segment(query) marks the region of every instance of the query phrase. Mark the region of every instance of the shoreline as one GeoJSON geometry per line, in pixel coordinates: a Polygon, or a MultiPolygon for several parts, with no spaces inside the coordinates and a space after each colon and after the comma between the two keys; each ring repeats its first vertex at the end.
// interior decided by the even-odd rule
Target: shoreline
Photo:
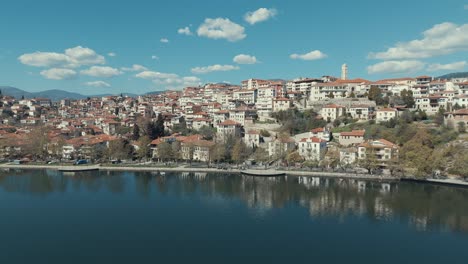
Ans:
{"type": "MultiPolygon", "coordinates": [[[[316,177],[339,178],[344,178],[360,180],[379,181],[400,181],[400,177],[386,176],[384,175],[378,176],[366,174],[361,174],[334,172],[297,171],[292,170],[257,170],[262,173],[262,174],[270,172],[276,174],[283,173],[288,176],[301,177],[316,177]]],[[[198,168],[176,167],[172,168],[164,167],[148,167],[143,166],[139,167],[128,166],[130,167],[122,166],[99,166],[99,171],[150,171],[173,172],[195,172],[218,173],[236,173],[241,174],[241,172],[246,170],[235,169],[226,170],[214,168],[198,168]]],[[[27,165],[1,164],[0,169],[21,169],[28,170],[43,169],[60,170],[66,168],[78,168],[75,166],[39,165],[27,165]]],[[[247,170],[251,172],[258,171],[256,170],[247,170]]],[[[259,177],[262,177],[260,173],[259,177]]]]}
{"type": "MultiPolygon", "coordinates": [[[[257,171],[261,172],[257,177],[263,177],[262,174],[285,174],[286,176],[301,177],[343,178],[370,181],[378,181],[393,182],[400,181],[417,183],[422,184],[442,185],[444,186],[468,188],[468,182],[452,179],[420,179],[405,177],[397,177],[385,175],[378,175],[380,176],[359,173],[357,174],[352,173],[332,172],[299,171],[291,170],[249,170],[233,169],[227,170],[215,168],[202,168],[172,167],[174,168],[162,167],[136,166],[100,166],[92,165],[88,167],[98,167],[99,171],[122,171],[145,172],[152,172],[156,171],[163,172],[194,172],[217,173],[231,173],[240,174],[244,171],[254,172],[257,171]]],[[[76,166],[39,165],[27,165],[1,164],[0,169],[15,169],[30,170],[45,169],[56,170],[58,171],[62,169],[77,169],[76,166]]],[[[84,171],[87,169],[83,167],[84,171]]]]}

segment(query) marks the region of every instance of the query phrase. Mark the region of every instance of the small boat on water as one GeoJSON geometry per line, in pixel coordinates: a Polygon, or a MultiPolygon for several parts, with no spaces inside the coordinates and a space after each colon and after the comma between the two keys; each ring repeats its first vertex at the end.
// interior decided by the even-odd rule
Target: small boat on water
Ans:
{"type": "Polygon", "coordinates": [[[58,171],[63,172],[79,172],[94,171],[98,171],[99,169],[99,165],[88,166],[86,165],[76,165],[72,166],[63,166],[58,168],[58,171]]]}
{"type": "Polygon", "coordinates": [[[277,177],[286,176],[286,173],[282,172],[271,171],[253,170],[244,170],[246,171],[241,171],[242,176],[243,175],[261,177],[277,177]]]}

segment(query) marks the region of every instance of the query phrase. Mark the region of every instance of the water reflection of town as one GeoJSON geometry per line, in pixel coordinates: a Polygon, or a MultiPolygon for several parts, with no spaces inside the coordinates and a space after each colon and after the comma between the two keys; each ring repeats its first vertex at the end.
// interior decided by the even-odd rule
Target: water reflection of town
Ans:
{"type": "Polygon", "coordinates": [[[112,193],[123,193],[127,191],[135,191],[141,196],[149,199],[154,192],[179,196],[200,195],[207,198],[225,198],[242,200],[252,209],[264,213],[271,209],[284,207],[289,203],[298,204],[307,209],[313,218],[328,216],[344,219],[349,216],[367,217],[375,221],[406,221],[419,230],[444,229],[456,231],[468,232],[468,190],[437,186],[406,183],[394,183],[371,181],[362,181],[347,179],[334,179],[314,177],[288,177],[268,178],[223,174],[191,173],[174,173],[163,175],[157,172],[111,172],[64,174],[53,170],[31,171],[10,170],[0,172],[0,188],[7,192],[19,192],[39,196],[46,196],[53,193],[85,190],[89,192],[108,191],[112,193]]]}

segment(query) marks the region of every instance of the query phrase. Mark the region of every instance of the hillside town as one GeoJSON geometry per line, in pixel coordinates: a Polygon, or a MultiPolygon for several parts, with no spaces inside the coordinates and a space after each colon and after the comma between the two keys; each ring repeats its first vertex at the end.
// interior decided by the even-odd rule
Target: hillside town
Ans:
{"type": "Polygon", "coordinates": [[[362,79],[348,79],[348,66],[343,64],[340,77],[300,78],[288,81],[278,80],[247,79],[238,85],[223,83],[208,84],[198,87],[187,87],[180,91],[167,91],[134,97],[119,95],[77,100],[65,99],[56,102],[46,98],[15,98],[1,94],[0,105],[0,156],[4,161],[24,163],[57,163],[84,160],[95,163],[121,163],[150,164],[154,162],[170,162],[203,163],[213,167],[219,165],[279,167],[330,170],[362,169],[369,173],[407,174],[425,177],[435,175],[468,175],[468,138],[465,133],[468,122],[468,78],[438,79],[428,76],[406,77],[373,81],[362,79]]]}

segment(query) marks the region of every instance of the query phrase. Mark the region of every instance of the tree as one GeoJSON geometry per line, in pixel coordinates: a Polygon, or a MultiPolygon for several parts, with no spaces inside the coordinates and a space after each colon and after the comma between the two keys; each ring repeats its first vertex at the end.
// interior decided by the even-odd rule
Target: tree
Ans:
{"type": "Polygon", "coordinates": [[[47,149],[50,142],[48,135],[49,129],[46,127],[42,126],[32,130],[28,136],[28,143],[25,147],[26,153],[30,154],[36,159],[43,159],[47,158],[49,154],[47,149]]]}
{"type": "Polygon", "coordinates": [[[216,129],[212,127],[206,126],[202,126],[199,131],[199,132],[203,137],[203,139],[208,140],[212,140],[214,137],[216,133],[216,129]]]}
{"type": "Polygon", "coordinates": [[[136,153],[138,158],[141,160],[141,159],[146,160],[150,154],[151,150],[150,145],[151,141],[148,136],[144,136],[139,139],[137,143],[138,147],[139,147],[137,153],[136,153]]]}
{"type": "Polygon", "coordinates": [[[269,131],[265,129],[263,129],[260,131],[260,135],[263,137],[270,137],[271,135],[269,131]]]}
{"type": "Polygon", "coordinates": [[[466,124],[463,122],[459,122],[458,125],[458,132],[461,133],[466,133],[466,124]]]}
{"type": "Polygon", "coordinates": [[[436,114],[434,118],[434,122],[439,126],[442,126],[444,123],[444,119],[445,109],[442,107],[440,107],[438,112],[436,114]]]}
{"type": "Polygon", "coordinates": [[[468,151],[464,150],[466,151],[463,151],[456,156],[452,166],[449,170],[450,173],[466,177],[468,174],[468,165],[467,167],[468,161],[468,151]]]}
{"type": "Polygon", "coordinates": [[[166,142],[163,142],[157,145],[157,152],[158,158],[162,160],[162,161],[166,161],[172,159],[173,155],[172,150],[172,145],[166,142]]]}
{"type": "Polygon", "coordinates": [[[116,140],[114,140],[109,142],[109,145],[107,151],[107,155],[106,155],[109,159],[124,160],[131,158],[133,154],[133,148],[128,140],[120,138],[116,140]]]}
{"type": "Polygon", "coordinates": [[[225,148],[224,144],[220,143],[215,143],[210,149],[210,159],[215,162],[218,163],[224,159],[225,157],[225,148]]]}
{"type": "Polygon", "coordinates": [[[330,91],[327,96],[328,98],[333,99],[334,97],[334,95],[332,91],[330,91]]]}
{"type": "Polygon", "coordinates": [[[155,128],[155,138],[163,137],[165,134],[164,118],[162,114],[159,114],[156,121],[155,128]]]}
{"type": "Polygon", "coordinates": [[[172,158],[175,159],[177,161],[181,159],[182,158],[181,153],[181,145],[180,141],[175,141],[171,144],[172,158]]]}
{"type": "Polygon", "coordinates": [[[405,90],[401,91],[400,96],[407,108],[413,108],[415,104],[415,101],[413,96],[413,92],[410,90],[403,89],[405,90]]]}
{"type": "Polygon", "coordinates": [[[367,173],[370,174],[376,169],[380,166],[378,166],[378,162],[377,160],[373,149],[369,149],[371,150],[366,150],[366,153],[364,158],[363,159],[359,159],[358,164],[360,167],[365,169],[369,172],[367,173]]]}
{"type": "Polygon", "coordinates": [[[233,147],[231,156],[233,161],[234,161],[238,164],[244,161],[245,161],[248,156],[248,149],[246,145],[243,140],[237,140],[237,141],[233,147]]]}
{"type": "Polygon", "coordinates": [[[433,153],[434,145],[430,134],[425,130],[419,130],[413,137],[412,139],[405,143],[401,149],[400,153],[400,157],[406,166],[413,169],[416,176],[421,177],[426,177],[432,174],[436,164],[433,159],[433,153]]]}
{"type": "Polygon", "coordinates": [[[257,148],[256,148],[254,153],[253,154],[253,159],[258,162],[265,162],[269,160],[270,158],[267,151],[263,148],[259,147],[257,148]]]}
{"type": "Polygon", "coordinates": [[[292,163],[293,164],[298,163],[303,161],[303,157],[296,151],[294,151],[288,154],[286,160],[287,158],[288,165],[292,163]]]}
{"type": "Polygon", "coordinates": [[[132,139],[134,140],[138,140],[140,137],[140,129],[138,125],[136,124],[134,124],[132,132],[132,139]]]}

